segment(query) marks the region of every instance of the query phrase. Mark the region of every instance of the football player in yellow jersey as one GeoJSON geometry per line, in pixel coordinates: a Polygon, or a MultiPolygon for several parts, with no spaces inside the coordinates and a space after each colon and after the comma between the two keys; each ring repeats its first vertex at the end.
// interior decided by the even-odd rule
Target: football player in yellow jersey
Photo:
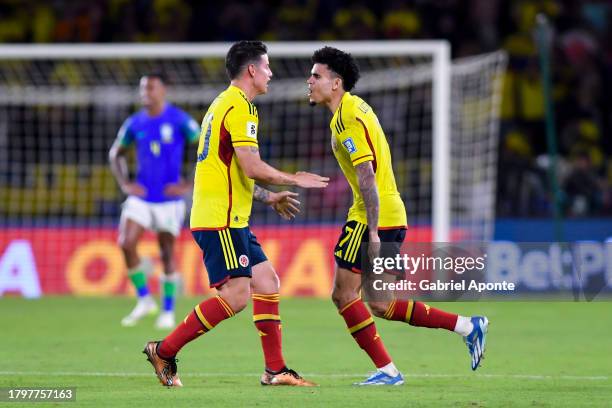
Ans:
{"type": "MultiPolygon", "coordinates": [[[[405,209],[396,186],[389,147],[383,131],[373,110],[364,100],[350,93],[360,76],[358,65],[352,55],[331,47],[325,47],[314,52],[312,58],[313,68],[307,81],[311,105],[320,104],[325,106],[334,114],[329,126],[332,132],[331,143],[333,152],[353,191],[353,203],[334,252],[336,262],[335,277],[332,299],[344,319],[351,334],[359,345],[369,356],[377,368],[376,372],[358,385],[401,385],[405,380],[392,361],[377,331],[373,318],[360,297],[362,264],[361,251],[362,244],[367,247],[367,259],[371,262],[381,254],[392,257],[399,253],[407,228],[405,209]],[[381,252],[381,240],[385,245],[381,252]]],[[[477,368],[483,355],[488,322],[486,317],[476,316],[471,318],[448,313],[417,301],[393,299],[382,301],[368,301],[373,315],[389,320],[401,321],[414,326],[448,329],[463,336],[471,356],[471,366],[473,370],[477,368]]]]}
{"type": "Polygon", "coordinates": [[[272,76],[266,46],[258,41],[241,41],[231,46],[226,57],[226,68],[231,82],[229,87],[214,100],[203,119],[198,149],[191,217],[191,227],[194,238],[204,253],[204,259],[211,287],[217,288],[218,295],[199,303],[178,327],[163,340],[148,342],[144,350],[163,386],[182,386],[177,374],[175,356],[184,345],[212,329],[219,323],[244,309],[251,294],[253,302],[253,319],[259,334],[264,354],[265,370],[260,381],[262,385],[314,386],[285,365],[282,351],[279,306],[279,278],[248,226],[253,197],[268,204],[285,218],[293,218],[298,210],[297,194],[289,192],[274,193],[254,185],[255,181],[277,185],[290,185],[306,188],[322,188],[327,186],[328,178],[305,172],[290,174],[277,170],[260,159],[257,140],[258,116],[256,107],[250,102],[258,95],[266,93],[272,76]]]}

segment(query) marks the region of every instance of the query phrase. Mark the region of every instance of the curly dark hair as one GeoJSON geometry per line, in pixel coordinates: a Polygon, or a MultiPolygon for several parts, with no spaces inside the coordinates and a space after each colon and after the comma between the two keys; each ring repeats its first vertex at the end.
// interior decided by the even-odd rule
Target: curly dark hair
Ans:
{"type": "Polygon", "coordinates": [[[249,64],[257,62],[262,55],[267,54],[267,48],[265,44],[259,41],[239,41],[231,46],[226,56],[225,62],[226,70],[230,80],[237,78],[243,69],[249,64]]]}
{"type": "Polygon", "coordinates": [[[342,51],[332,47],[327,46],[315,51],[311,59],[313,64],[318,63],[327,65],[329,69],[341,78],[343,82],[343,87],[345,91],[351,91],[354,87],[360,77],[359,67],[356,61],[351,54],[342,51]]]}

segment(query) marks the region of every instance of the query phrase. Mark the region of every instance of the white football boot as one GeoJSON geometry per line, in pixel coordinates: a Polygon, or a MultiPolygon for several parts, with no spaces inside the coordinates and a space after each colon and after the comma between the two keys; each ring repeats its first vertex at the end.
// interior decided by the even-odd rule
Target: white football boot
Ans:
{"type": "Polygon", "coordinates": [[[138,300],[137,304],[131,312],[127,316],[123,318],[121,322],[122,326],[127,327],[131,327],[137,324],[143,317],[156,314],[158,311],[158,307],[154,299],[150,296],[146,296],[138,300]]]}

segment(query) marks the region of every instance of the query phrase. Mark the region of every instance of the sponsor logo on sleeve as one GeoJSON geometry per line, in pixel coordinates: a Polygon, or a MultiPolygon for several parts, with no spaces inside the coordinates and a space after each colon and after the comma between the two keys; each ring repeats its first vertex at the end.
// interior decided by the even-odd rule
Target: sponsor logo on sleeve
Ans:
{"type": "Polygon", "coordinates": [[[248,137],[255,138],[257,137],[257,124],[254,122],[247,122],[246,129],[246,134],[248,137]]]}
{"type": "Polygon", "coordinates": [[[352,154],[356,152],[357,150],[356,146],[352,138],[350,137],[346,139],[342,142],[342,143],[349,153],[350,154],[352,154]]]}
{"type": "Polygon", "coordinates": [[[359,108],[363,113],[367,113],[370,109],[370,107],[366,102],[362,102],[359,106],[359,108]]]}

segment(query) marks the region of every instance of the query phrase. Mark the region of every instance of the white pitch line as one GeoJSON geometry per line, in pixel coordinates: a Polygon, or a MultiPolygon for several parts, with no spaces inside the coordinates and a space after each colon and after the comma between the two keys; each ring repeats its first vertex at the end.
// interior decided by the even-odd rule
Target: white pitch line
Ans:
{"type": "MultiPolygon", "coordinates": [[[[502,374],[439,374],[417,373],[404,374],[405,377],[418,378],[464,378],[469,377],[474,378],[507,379],[532,380],[566,380],[589,381],[610,381],[610,376],[595,376],[555,375],[502,374]]],[[[87,377],[150,377],[154,375],[153,373],[120,372],[74,372],[64,371],[54,372],[32,371],[0,371],[0,376],[18,375],[23,376],[64,376],[87,377]]],[[[181,373],[181,377],[257,377],[262,373],[181,373]]],[[[357,378],[362,377],[366,374],[331,374],[304,373],[304,377],[339,378],[357,378]]]]}

